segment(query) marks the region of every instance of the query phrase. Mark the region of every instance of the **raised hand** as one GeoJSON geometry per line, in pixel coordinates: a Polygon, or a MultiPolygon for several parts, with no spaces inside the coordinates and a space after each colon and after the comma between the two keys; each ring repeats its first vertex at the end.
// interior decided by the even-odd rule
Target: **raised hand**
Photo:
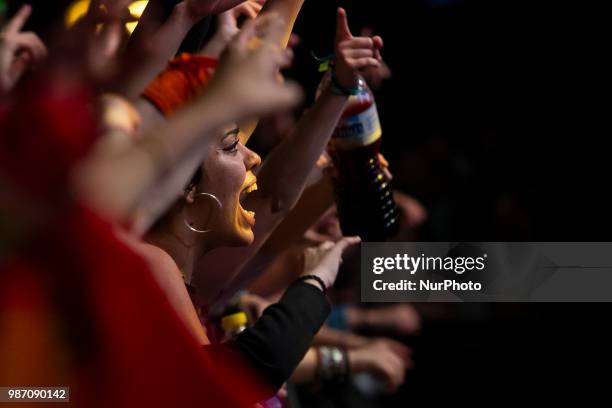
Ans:
{"type": "Polygon", "coordinates": [[[187,6],[187,9],[190,15],[195,18],[200,18],[221,13],[233,8],[240,4],[245,2],[245,0],[184,0],[184,2],[187,6]]]}
{"type": "Polygon", "coordinates": [[[284,82],[278,80],[278,70],[288,65],[291,59],[290,53],[284,50],[272,41],[284,27],[284,22],[276,15],[272,13],[260,18],[248,21],[240,32],[231,42],[224,53],[211,83],[207,93],[218,92],[227,100],[232,101],[229,105],[235,111],[240,119],[271,113],[278,109],[291,107],[298,103],[302,96],[302,92],[296,84],[290,81],[284,82]],[[260,42],[259,47],[252,47],[253,42],[260,42]]]}
{"type": "Polygon", "coordinates": [[[246,16],[250,18],[254,18],[258,15],[266,1],[267,0],[248,0],[240,4],[232,9],[237,17],[242,15],[246,16]]]}
{"type": "Polygon", "coordinates": [[[113,75],[117,75],[121,67],[119,65],[119,51],[124,35],[124,24],[132,19],[128,7],[130,0],[96,0],[91,3],[88,13],[87,18],[89,22],[89,44],[87,48],[88,70],[94,78],[98,78],[103,80],[109,78],[113,75]]]}
{"type": "Polygon", "coordinates": [[[389,339],[376,339],[362,347],[354,349],[348,351],[349,358],[352,374],[367,372],[379,377],[385,382],[386,390],[390,392],[394,391],[404,383],[406,371],[413,366],[412,359],[412,351],[404,345],[396,341],[389,339]]]}
{"type": "Polygon", "coordinates": [[[210,57],[218,58],[225,49],[231,40],[236,36],[239,31],[238,22],[239,18],[244,17],[251,19],[256,18],[266,0],[248,0],[231,9],[217,15],[217,28],[215,33],[201,53],[210,57]]]}
{"type": "Polygon", "coordinates": [[[11,91],[26,71],[34,68],[45,60],[47,56],[47,49],[38,36],[32,32],[23,32],[21,31],[28,19],[32,10],[29,5],[24,5],[0,32],[0,95],[3,95],[11,91]]]}
{"type": "Polygon", "coordinates": [[[337,22],[335,42],[335,50],[336,54],[335,67],[335,74],[340,84],[347,89],[353,88],[357,84],[360,71],[370,67],[379,67],[382,61],[380,51],[383,46],[383,42],[382,38],[378,36],[370,37],[354,37],[351,32],[348,24],[346,11],[342,8],[338,8],[337,13],[337,22]]]}
{"type": "MultiPolygon", "coordinates": [[[[372,90],[375,90],[380,88],[383,82],[384,82],[392,77],[392,72],[390,68],[384,60],[380,60],[380,66],[376,67],[369,67],[362,71],[362,75],[372,90]]],[[[366,37],[373,37],[372,29],[368,27],[364,27],[361,32],[361,36],[366,37]]]]}
{"type": "Polygon", "coordinates": [[[358,243],[361,241],[359,237],[345,237],[335,243],[329,242],[325,242],[314,248],[307,249],[305,253],[304,271],[303,275],[315,275],[322,279],[327,289],[335,283],[341,261],[343,252],[349,247],[358,243]]]}

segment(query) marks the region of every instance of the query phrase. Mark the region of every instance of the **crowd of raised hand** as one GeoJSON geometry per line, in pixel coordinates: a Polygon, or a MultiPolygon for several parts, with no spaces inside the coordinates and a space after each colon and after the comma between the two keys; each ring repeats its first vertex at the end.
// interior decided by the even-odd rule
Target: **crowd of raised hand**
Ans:
{"type": "MultiPolygon", "coordinates": [[[[330,204],[319,210],[312,200],[321,185],[330,182],[321,168],[330,138],[349,97],[326,88],[263,159],[246,145],[259,118],[282,114],[298,106],[304,97],[299,85],[279,73],[293,62],[289,36],[304,0],[185,0],[172,3],[150,0],[133,35],[124,30],[130,0],[93,0],[86,14],[68,28],[59,20],[41,32],[24,31],[33,8],[24,4],[0,31],[0,291],[0,361],[10,361],[0,375],[0,383],[70,385],[73,401],[80,406],[253,406],[285,392],[286,382],[316,396],[349,383],[354,375],[364,374],[382,381],[381,389],[392,391],[401,386],[412,363],[410,348],[390,338],[364,337],[353,332],[366,327],[406,336],[419,333],[419,317],[410,305],[365,310],[357,305],[331,305],[326,295],[333,290],[342,257],[361,241],[358,237],[342,237],[330,204]],[[227,309],[248,311],[250,326],[236,337],[222,341],[215,324],[227,309]],[[188,36],[205,19],[214,20],[215,33],[181,54],[188,36]],[[45,363],[32,357],[36,355],[49,357],[45,363]]],[[[362,75],[377,83],[391,74],[380,56],[384,41],[379,36],[351,34],[346,11],[338,8],[333,65],[337,87],[351,90],[362,75]]],[[[411,200],[406,212],[421,213],[419,205],[411,200]]],[[[327,203],[330,194],[320,193],[318,204],[327,203]]]]}

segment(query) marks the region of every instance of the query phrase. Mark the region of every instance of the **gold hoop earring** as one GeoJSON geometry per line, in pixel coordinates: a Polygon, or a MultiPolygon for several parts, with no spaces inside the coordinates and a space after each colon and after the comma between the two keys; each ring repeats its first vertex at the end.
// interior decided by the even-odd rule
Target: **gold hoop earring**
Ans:
{"type": "MultiPolygon", "coordinates": [[[[198,193],[194,195],[194,201],[200,198],[207,198],[213,200],[219,211],[223,208],[223,206],[219,199],[215,195],[208,193],[198,193]]],[[[187,228],[193,232],[198,233],[207,233],[212,231],[212,229],[199,229],[194,227],[193,223],[188,221],[184,216],[184,222],[187,228]]]]}

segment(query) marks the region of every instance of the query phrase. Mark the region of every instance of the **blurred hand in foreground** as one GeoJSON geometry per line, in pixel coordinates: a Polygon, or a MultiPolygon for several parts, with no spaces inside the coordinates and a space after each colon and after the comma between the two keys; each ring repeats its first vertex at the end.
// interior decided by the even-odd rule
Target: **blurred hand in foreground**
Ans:
{"type": "Polygon", "coordinates": [[[9,21],[0,33],[0,96],[4,95],[10,92],[25,73],[41,64],[47,58],[47,48],[36,34],[32,32],[23,32],[21,31],[31,14],[32,8],[28,5],[24,5],[20,9],[9,21]]]}

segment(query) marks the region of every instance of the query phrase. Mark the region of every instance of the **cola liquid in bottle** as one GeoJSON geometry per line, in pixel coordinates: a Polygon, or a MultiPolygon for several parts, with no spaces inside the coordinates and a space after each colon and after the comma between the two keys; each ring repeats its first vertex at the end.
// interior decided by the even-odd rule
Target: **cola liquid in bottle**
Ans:
{"type": "Polygon", "coordinates": [[[344,235],[359,235],[363,241],[383,241],[397,234],[399,226],[398,212],[394,199],[390,181],[383,172],[379,158],[379,154],[382,140],[382,130],[374,98],[364,79],[359,78],[357,94],[350,96],[347,105],[331,139],[328,150],[337,170],[337,178],[335,184],[336,201],[340,223],[344,235]]]}

